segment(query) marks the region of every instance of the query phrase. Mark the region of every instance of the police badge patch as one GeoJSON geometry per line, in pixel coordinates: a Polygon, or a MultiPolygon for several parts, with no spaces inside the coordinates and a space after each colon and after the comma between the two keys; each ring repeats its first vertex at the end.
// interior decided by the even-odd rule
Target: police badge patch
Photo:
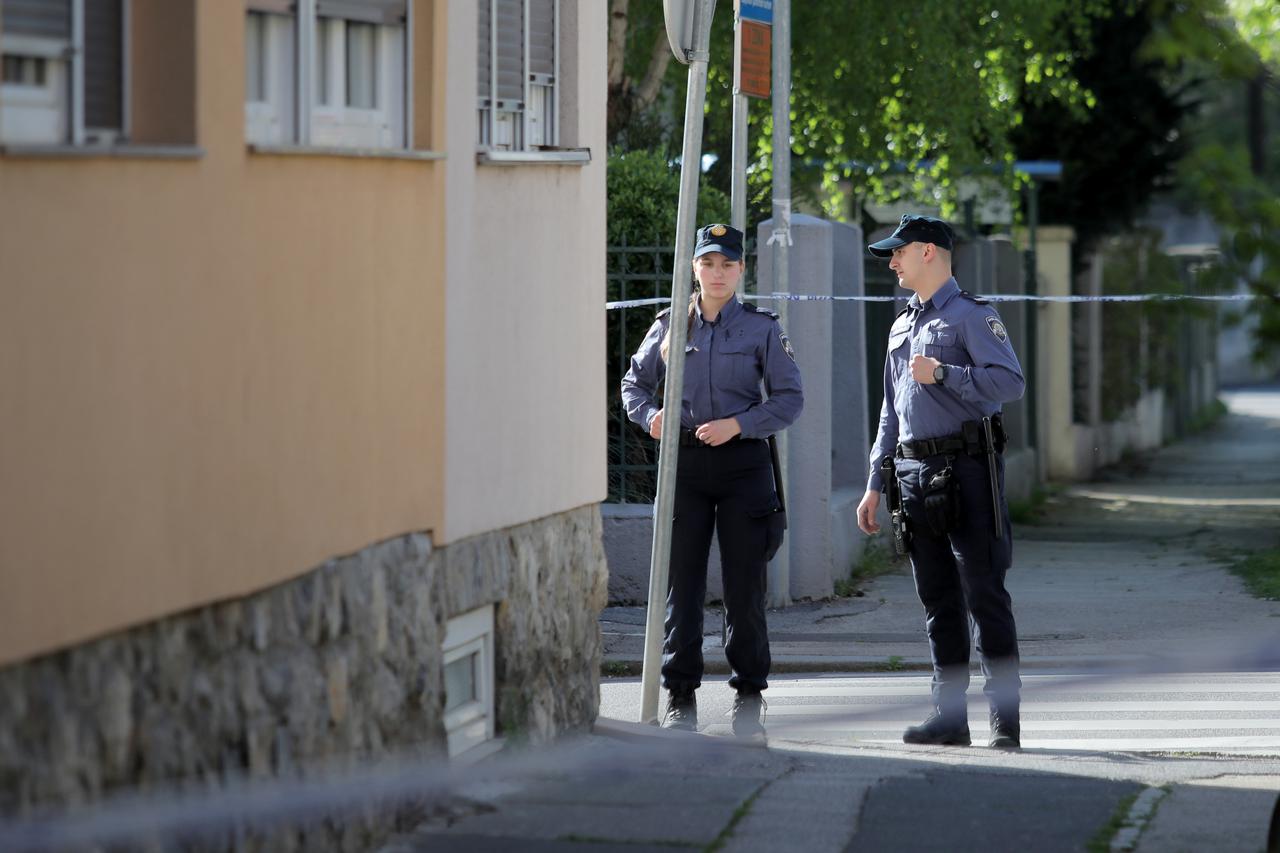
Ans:
{"type": "Polygon", "coordinates": [[[987,316],[986,321],[993,335],[1002,342],[1008,341],[1008,335],[1006,329],[1000,320],[996,317],[992,316],[987,316]]]}
{"type": "Polygon", "coordinates": [[[780,332],[780,340],[785,353],[795,362],[795,355],[793,347],[788,337],[785,333],[780,332]]]}

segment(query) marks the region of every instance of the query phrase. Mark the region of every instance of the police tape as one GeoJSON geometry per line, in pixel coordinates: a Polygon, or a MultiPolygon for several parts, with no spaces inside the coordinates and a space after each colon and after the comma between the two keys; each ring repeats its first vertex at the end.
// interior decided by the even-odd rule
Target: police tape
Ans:
{"type": "MultiPolygon", "coordinates": [[[[1147,293],[1141,294],[1103,295],[1098,296],[1078,295],[975,294],[977,298],[993,302],[1009,302],[1028,301],[1052,303],[1191,301],[1217,302],[1221,303],[1242,302],[1263,298],[1258,294],[1234,294],[1216,295],[1147,293]]],[[[742,299],[808,302],[832,302],[843,301],[866,302],[885,302],[906,301],[910,296],[845,296],[781,293],[776,292],[768,294],[742,294],[742,299]]],[[[648,298],[606,302],[606,310],[669,304],[671,299],[665,297],[648,298]]]]}

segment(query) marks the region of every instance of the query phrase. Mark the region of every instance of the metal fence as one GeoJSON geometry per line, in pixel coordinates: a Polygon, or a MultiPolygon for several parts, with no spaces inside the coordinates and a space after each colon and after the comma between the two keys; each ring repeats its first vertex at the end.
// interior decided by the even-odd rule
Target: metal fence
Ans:
{"type": "MultiPolygon", "coordinates": [[[[652,503],[656,489],[658,443],[628,419],[620,398],[620,383],[629,366],[631,356],[640,344],[662,306],[658,305],[607,311],[608,392],[607,421],[608,449],[608,501],[614,503],[652,503]]],[[[674,245],[658,245],[659,239],[633,245],[624,240],[621,244],[607,247],[607,302],[670,296],[674,259],[674,245]]],[[[742,292],[755,292],[754,279],[756,256],[753,239],[748,236],[746,248],[748,262],[742,292]]]]}

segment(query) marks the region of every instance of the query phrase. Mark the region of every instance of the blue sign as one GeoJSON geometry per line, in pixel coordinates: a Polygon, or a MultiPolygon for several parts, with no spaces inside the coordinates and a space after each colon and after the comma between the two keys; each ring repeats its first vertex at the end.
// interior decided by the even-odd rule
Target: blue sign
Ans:
{"type": "Polygon", "coordinates": [[[739,17],[743,20],[749,20],[771,26],[773,15],[773,0],[739,0],[739,17]]]}

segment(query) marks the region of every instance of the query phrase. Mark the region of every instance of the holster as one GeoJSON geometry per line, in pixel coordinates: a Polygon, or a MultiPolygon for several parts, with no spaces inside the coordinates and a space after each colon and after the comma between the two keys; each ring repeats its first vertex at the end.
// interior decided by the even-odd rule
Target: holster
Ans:
{"type": "Polygon", "coordinates": [[[908,518],[903,502],[893,457],[886,454],[881,463],[882,484],[886,497],[886,502],[890,517],[891,531],[893,536],[895,553],[902,557],[908,555],[911,547],[911,536],[908,518]]]}
{"type": "Polygon", "coordinates": [[[923,499],[924,512],[932,534],[936,536],[941,536],[953,531],[959,527],[960,505],[958,490],[958,482],[953,469],[953,458],[948,455],[945,468],[933,474],[923,485],[924,492],[923,499]]]}

